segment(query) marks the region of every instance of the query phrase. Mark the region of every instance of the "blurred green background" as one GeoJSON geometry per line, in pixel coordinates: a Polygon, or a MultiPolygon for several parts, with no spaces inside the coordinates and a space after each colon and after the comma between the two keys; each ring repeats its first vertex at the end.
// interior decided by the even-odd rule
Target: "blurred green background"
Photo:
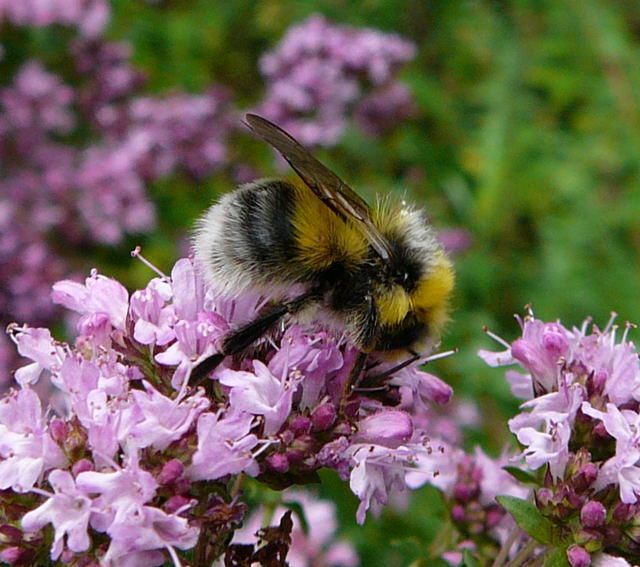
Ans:
{"type": "MultiPolygon", "coordinates": [[[[351,127],[339,145],[318,155],[370,200],[377,193],[402,192],[427,207],[437,228],[465,228],[474,243],[455,258],[457,281],[453,318],[443,342],[444,348],[459,347],[460,353],[434,365],[433,372],[453,384],[458,397],[476,402],[484,422],[469,432],[468,447],[480,443],[494,455],[509,441],[506,419],[516,406],[500,371],[487,368],[476,356],[477,349],[498,347],[482,332],[483,325],[510,341],[519,334],[513,316],[530,303],[539,318],[578,325],[588,316],[604,326],[612,310],[619,313],[619,321],[640,321],[640,224],[640,2],[592,0],[448,1],[401,0],[329,1],[235,0],[231,2],[172,0],[152,2],[116,0],[107,37],[132,43],[134,63],[148,75],[151,91],[159,93],[178,88],[196,93],[214,81],[231,87],[237,106],[249,108],[259,100],[264,88],[258,68],[259,56],[276,45],[288,28],[316,11],[334,22],[396,32],[416,43],[419,54],[403,71],[402,78],[411,88],[419,111],[382,138],[372,139],[351,127]]],[[[169,270],[193,221],[215,196],[232,188],[228,176],[220,174],[197,186],[177,175],[150,188],[159,209],[159,230],[130,242],[117,251],[103,251],[101,269],[139,287],[150,275],[141,264],[129,261],[128,250],[137,243],[160,268],[169,270]]],[[[330,481],[321,490],[340,499],[343,531],[356,541],[363,565],[405,566],[422,556],[438,529],[439,500],[430,488],[415,493],[409,513],[385,512],[380,520],[369,520],[363,529],[354,525],[355,500],[346,487],[330,481]]],[[[269,149],[247,136],[240,136],[230,148],[246,157],[263,176],[276,172],[269,149]]],[[[51,41],[40,30],[29,41],[51,41]]]]}

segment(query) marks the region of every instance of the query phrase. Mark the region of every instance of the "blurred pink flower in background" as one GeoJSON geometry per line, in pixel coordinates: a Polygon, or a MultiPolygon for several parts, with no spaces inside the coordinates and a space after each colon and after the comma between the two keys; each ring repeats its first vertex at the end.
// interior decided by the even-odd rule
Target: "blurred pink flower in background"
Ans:
{"type": "MultiPolygon", "coordinates": [[[[141,96],[145,76],[131,65],[129,44],[106,41],[100,34],[111,16],[107,0],[59,0],[16,2],[0,1],[0,22],[21,26],[67,25],[75,32],[63,56],[71,60],[69,69],[74,70],[73,87],[35,58],[24,62],[0,89],[0,323],[3,327],[13,321],[47,325],[57,313],[48,296],[52,283],[71,274],[86,245],[118,245],[126,235],[150,232],[156,225],[156,210],[147,191],[150,183],[180,171],[199,179],[227,165],[226,138],[235,120],[227,90],[215,86],[195,96],[177,92],[161,97],[141,96]]],[[[4,339],[0,343],[0,357],[4,368],[13,369],[18,365],[4,339]]],[[[8,383],[9,372],[2,372],[2,383],[8,383]]]]}
{"type": "MultiPolygon", "coordinates": [[[[352,545],[346,541],[336,538],[337,522],[335,505],[331,501],[317,499],[311,492],[288,488],[282,495],[283,506],[279,506],[269,514],[271,525],[276,524],[287,509],[287,504],[293,503],[299,506],[298,510],[303,514],[307,529],[302,524],[297,513],[293,513],[293,522],[292,541],[287,560],[291,567],[357,567],[359,563],[358,557],[352,545]]],[[[266,510],[261,506],[248,516],[241,529],[235,532],[232,543],[253,544],[257,541],[256,534],[265,524],[266,510]]]]}
{"type": "Polygon", "coordinates": [[[356,28],[332,23],[317,13],[298,25],[292,26],[278,45],[262,57],[259,65],[267,86],[265,98],[257,107],[257,112],[277,123],[304,144],[310,146],[334,146],[342,136],[353,111],[358,126],[369,134],[377,136],[415,112],[412,97],[407,87],[397,81],[396,76],[400,68],[415,57],[416,48],[413,44],[397,35],[366,28],[356,28]]]}

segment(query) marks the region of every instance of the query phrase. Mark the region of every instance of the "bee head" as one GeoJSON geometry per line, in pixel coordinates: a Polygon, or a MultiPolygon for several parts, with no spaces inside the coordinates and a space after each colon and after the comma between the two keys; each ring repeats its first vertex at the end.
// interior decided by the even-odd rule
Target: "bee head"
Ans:
{"type": "Polygon", "coordinates": [[[454,276],[451,264],[444,253],[438,252],[425,273],[415,276],[410,269],[398,268],[392,272],[391,283],[377,289],[375,296],[380,326],[382,330],[378,349],[388,350],[410,346],[427,338],[437,339],[448,318],[449,300],[453,287],[454,276]]]}

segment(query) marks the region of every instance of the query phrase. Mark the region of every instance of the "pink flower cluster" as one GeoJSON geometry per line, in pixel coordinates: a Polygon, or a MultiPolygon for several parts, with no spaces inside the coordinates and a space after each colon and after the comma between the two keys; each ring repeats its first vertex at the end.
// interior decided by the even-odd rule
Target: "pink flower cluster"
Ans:
{"type": "Polygon", "coordinates": [[[579,328],[567,329],[558,322],[546,323],[529,314],[520,321],[523,336],[510,344],[504,343],[506,350],[499,352],[480,351],[480,356],[492,366],[518,364],[524,372],[509,369],[507,376],[515,395],[526,400],[521,406],[522,412],[509,421],[509,427],[523,448],[520,459],[529,471],[544,470],[543,484],[536,490],[536,505],[542,514],[572,536],[566,557],[573,567],[591,564],[592,560],[605,565],[606,556],[624,566],[627,560],[637,562],[640,540],[636,527],[640,520],[640,365],[634,344],[628,340],[629,324],[620,337],[613,317],[602,331],[587,321],[579,328]]]}
{"type": "MultiPolygon", "coordinates": [[[[226,165],[226,141],[233,115],[229,107],[229,95],[224,89],[214,88],[195,96],[176,92],[160,98],[137,95],[145,80],[141,73],[131,66],[129,45],[107,41],[99,34],[109,18],[109,4],[101,0],[49,0],[45,2],[0,2],[0,20],[18,26],[43,26],[60,23],[75,28],[78,33],[62,56],[69,59],[69,68],[76,71],[71,87],[36,59],[25,61],[0,89],[0,324],[4,326],[12,321],[28,321],[33,324],[48,324],[55,313],[48,294],[52,283],[71,272],[67,259],[71,251],[89,243],[116,245],[128,233],[146,233],[155,226],[155,209],[147,194],[147,184],[181,170],[199,179],[226,165]]],[[[3,340],[0,358],[10,359],[3,340]]]]}
{"type": "Polygon", "coordinates": [[[101,33],[108,21],[110,14],[109,0],[25,0],[18,2],[11,0],[0,0],[0,24],[5,20],[19,26],[27,26],[42,27],[55,24],[77,27],[84,36],[95,36],[101,33]]]}
{"type": "Polygon", "coordinates": [[[262,57],[260,66],[267,83],[267,92],[257,111],[278,124],[307,146],[333,146],[345,131],[348,113],[353,110],[356,120],[364,131],[372,135],[380,134],[414,112],[412,97],[406,86],[396,81],[395,76],[400,67],[415,57],[415,45],[399,36],[364,28],[354,28],[332,24],[320,15],[316,15],[291,28],[276,48],[262,57]]]}
{"type": "Polygon", "coordinates": [[[361,501],[356,518],[363,523],[367,509],[377,513],[393,494],[406,489],[408,471],[420,469],[425,479],[453,466],[448,446],[434,446],[417,416],[433,401],[444,404],[452,394],[447,384],[413,366],[398,371],[375,388],[358,388],[348,382],[357,351],[343,339],[318,328],[287,327],[280,336],[264,339],[253,358],[227,359],[206,380],[209,393],[188,387],[189,374],[198,363],[217,351],[219,341],[230,329],[253,318],[262,301],[258,296],[232,300],[206,289],[191,259],[180,259],[168,277],[154,277],[145,288],[130,295],[119,282],[93,272],[84,284],[63,280],[53,286],[53,300],[80,315],[75,345],[55,341],[47,328],[11,327],[11,335],[21,355],[33,361],[16,372],[15,379],[21,388],[4,397],[0,411],[0,488],[5,499],[30,494],[32,507],[13,527],[21,531],[11,552],[36,557],[44,543],[39,531],[47,524],[53,525],[54,539],[48,542],[52,559],[90,557],[95,560],[124,562],[128,565],[161,565],[168,553],[178,565],[179,550],[205,544],[238,526],[243,511],[229,478],[244,474],[276,488],[312,481],[321,467],[334,467],[361,501]],[[54,388],[49,398],[53,411],[44,411],[34,388],[45,389],[54,388]],[[201,495],[216,493],[223,499],[203,499],[201,495]]]}

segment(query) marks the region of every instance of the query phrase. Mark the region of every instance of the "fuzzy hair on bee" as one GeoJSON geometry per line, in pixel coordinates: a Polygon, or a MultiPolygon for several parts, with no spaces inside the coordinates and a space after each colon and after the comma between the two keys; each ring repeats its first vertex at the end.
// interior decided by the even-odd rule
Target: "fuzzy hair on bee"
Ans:
{"type": "Polygon", "coordinates": [[[194,235],[194,252],[207,283],[231,296],[253,291],[280,300],[280,305],[229,335],[223,342],[221,355],[235,354],[248,347],[284,318],[303,315],[308,320],[322,321],[345,331],[352,342],[364,353],[375,352],[384,357],[392,357],[400,352],[426,351],[437,341],[447,319],[454,278],[452,266],[423,210],[401,201],[384,198],[371,207],[287,133],[264,118],[249,114],[246,118],[249,127],[283,155],[301,179],[296,183],[275,179],[265,179],[244,185],[225,195],[207,211],[197,223],[194,235]]]}

